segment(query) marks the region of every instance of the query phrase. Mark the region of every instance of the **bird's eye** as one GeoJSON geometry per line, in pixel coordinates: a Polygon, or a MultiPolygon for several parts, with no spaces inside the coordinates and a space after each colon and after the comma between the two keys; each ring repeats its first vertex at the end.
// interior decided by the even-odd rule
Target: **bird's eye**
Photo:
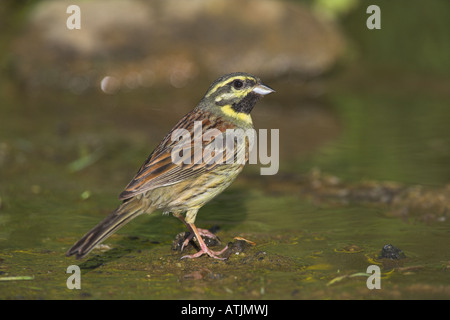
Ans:
{"type": "Polygon", "coordinates": [[[237,79],[233,81],[233,87],[237,89],[241,89],[242,88],[244,84],[242,80],[237,79]]]}

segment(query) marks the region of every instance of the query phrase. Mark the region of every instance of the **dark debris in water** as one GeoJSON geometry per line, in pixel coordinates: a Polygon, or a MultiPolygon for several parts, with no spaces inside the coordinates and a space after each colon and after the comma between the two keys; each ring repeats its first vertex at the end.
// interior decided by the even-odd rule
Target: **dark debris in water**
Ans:
{"type": "Polygon", "coordinates": [[[228,258],[233,255],[238,255],[246,250],[250,247],[255,245],[250,242],[244,239],[235,239],[235,241],[228,243],[228,250],[222,256],[228,259],[228,258]]]}
{"type": "MultiPolygon", "coordinates": [[[[181,246],[182,248],[183,243],[187,238],[190,234],[189,232],[181,232],[176,235],[172,243],[172,245],[171,247],[173,251],[181,251],[181,246]]],[[[191,242],[189,242],[189,243],[186,247],[185,245],[185,250],[190,248],[191,246],[191,242]]]]}
{"type": "Polygon", "coordinates": [[[396,247],[390,244],[386,244],[382,249],[379,257],[377,258],[384,258],[393,260],[397,260],[406,258],[406,256],[403,252],[403,251],[396,247]]]}

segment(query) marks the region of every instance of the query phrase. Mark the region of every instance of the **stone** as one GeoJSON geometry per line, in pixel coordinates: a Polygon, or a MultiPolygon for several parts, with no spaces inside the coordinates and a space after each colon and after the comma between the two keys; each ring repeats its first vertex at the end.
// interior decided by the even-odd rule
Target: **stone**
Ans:
{"type": "Polygon", "coordinates": [[[99,0],[79,3],[81,18],[80,29],[69,29],[66,23],[71,15],[65,11],[73,2],[64,0],[48,0],[39,2],[30,11],[27,24],[22,34],[18,36],[13,44],[14,75],[22,83],[31,88],[46,86],[52,88],[65,88],[80,94],[92,88],[101,89],[108,94],[123,89],[129,90],[156,85],[169,85],[179,88],[185,86],[192,79],[204,78],[209,80],[223,74],[236,71],[253,73],[265,79],[280,77],[287,74],[318,75],[330,69],[338,58],[345,44],[337,26],[314,15],[307,7],[289,1],[257,0],[238,1],[234,0],[155,0],[146,2],[137,0],[99,0]]]}

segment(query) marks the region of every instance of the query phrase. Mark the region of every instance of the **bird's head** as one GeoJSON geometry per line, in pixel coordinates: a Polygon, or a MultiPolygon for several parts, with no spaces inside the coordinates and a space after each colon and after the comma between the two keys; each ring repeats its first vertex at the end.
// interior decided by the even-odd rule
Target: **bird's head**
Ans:
{"type": "Polygon", "coordinates": [[[250,113],[258,100],[262,97],[275,91],[262,83],[260,79],[252,75],[245,73],[233,73],[221,77],[212,83],[202,100],[201,106],[219,113],[228,117],[235,118],[245,122],[251,124],[251,120],[250,113]]]}

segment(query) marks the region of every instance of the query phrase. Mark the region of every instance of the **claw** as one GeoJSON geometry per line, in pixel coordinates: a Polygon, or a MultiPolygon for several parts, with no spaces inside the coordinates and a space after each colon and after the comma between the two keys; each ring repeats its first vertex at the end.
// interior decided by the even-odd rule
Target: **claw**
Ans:
{"type": "Polygon", "coordinates": [[[228,248],[228,246],[225,247],[225,248],[218,252],[213,251],[206,247],[206,245],[205,244],[206,249],[204,248],[203,248],[199,251],[196,253],[192,255],[186,255],[180,258],[183,259],[188,258],[190,259],[199,257],[204,254],[208,254],[210,257],[221,260],[225,260],[228,258],[218,257],[218,256],[224,253],[228,248]]]}

